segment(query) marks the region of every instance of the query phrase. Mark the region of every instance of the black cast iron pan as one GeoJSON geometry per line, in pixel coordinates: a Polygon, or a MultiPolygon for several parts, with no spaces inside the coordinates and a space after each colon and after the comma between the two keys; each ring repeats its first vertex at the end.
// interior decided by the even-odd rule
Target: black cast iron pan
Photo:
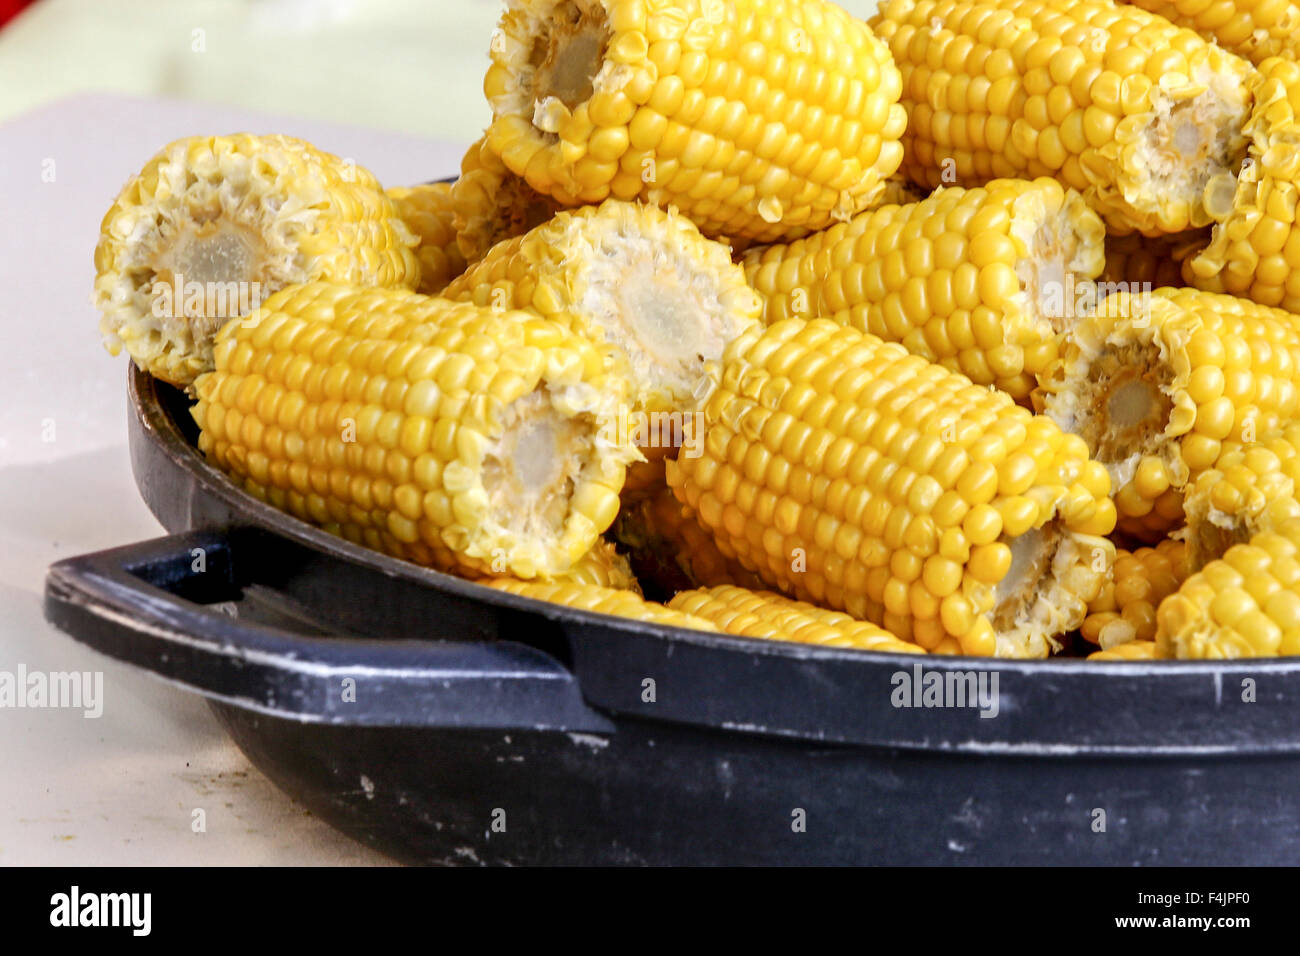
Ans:
{"type": "Polygon", "coordinates": [[[363,549],[293,519],[243,493],[197,453],[185,396],[131,367],[130,453],[140,493],[171,536],[56,563],[47,575],[46,616],[81,642],[204,695],[240,747],[281,788],[351,836],[404,861],[479,863],[1300,863],[1300,660],[1091,664],[1077,660],[1018,662],[877,654],[746,639],[647,625],[508,595],[363,549]],[[997,680],[996,717],[973,706],[904,706],[903,683],[932,672],[997,680]]]}

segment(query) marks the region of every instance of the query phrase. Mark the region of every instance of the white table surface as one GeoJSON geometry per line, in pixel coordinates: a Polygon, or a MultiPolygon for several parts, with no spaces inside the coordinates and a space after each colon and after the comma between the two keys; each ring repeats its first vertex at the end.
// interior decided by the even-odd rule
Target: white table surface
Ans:
{"type": "Polygon", "coordinates": [[[0,671],[102,671],[104,715],[94,720],[77,711],[0,708],[0,865],[375,864],[385,859],[332,830],[273,787],[225,737],[201,699],[92,652],[45,623],[41,609],[45,569],[53,560],[158,536],[163,531],[141,501],[131,476],[126,445],[125,356],[113,360],[102,350],[90,295],[99,222],[120,188],[160,146],[180,136],[241,131],[288,133],[369,167],[385,185],[412,183],[455,173],[465,144],[438,143],[403,135],[190,103],[90,94],[59,101],[0,125],[0,671]],[[192,812],[205,810],[206,833],[191,832],[192,812]],[[42,173],[53,168],[54,182],[44,182],[42,173]]]}

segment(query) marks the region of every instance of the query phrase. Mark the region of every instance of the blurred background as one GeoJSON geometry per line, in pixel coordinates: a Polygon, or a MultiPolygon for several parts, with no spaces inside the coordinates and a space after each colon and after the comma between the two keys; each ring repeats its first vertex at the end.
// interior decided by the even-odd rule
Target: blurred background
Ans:
{"type": "MultiPolygon", "coordinates": [[[[503,0],[0,0],[0,123],[61,96],[88,90],[187,99],[321,120],[365,125],[467,143],[475,140],[489,119],[481,88],[490,37],[503,0]]],[[[845,9],[864,18],[875,8],[875,0],[838,0],[845,9]]]]}

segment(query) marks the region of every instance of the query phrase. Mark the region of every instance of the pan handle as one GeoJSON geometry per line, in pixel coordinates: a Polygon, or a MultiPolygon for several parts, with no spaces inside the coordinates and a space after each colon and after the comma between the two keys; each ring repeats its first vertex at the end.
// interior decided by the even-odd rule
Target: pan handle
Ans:
{"type": "Polygon", "coordinates": [[[559,660],[535,647],[496,638],[518,624],[509,610],[431,587],[407,588],[387,608],[381,581],[371,581],[344,562],[262,529],[240,528],[177,534],[60,561],[48,569],[44,612],[51,623],[98,651],[225,703],[292,720],[350,726],[525,729],[611,733],[613,723],[584,703],[576,678],[559,660]]]}

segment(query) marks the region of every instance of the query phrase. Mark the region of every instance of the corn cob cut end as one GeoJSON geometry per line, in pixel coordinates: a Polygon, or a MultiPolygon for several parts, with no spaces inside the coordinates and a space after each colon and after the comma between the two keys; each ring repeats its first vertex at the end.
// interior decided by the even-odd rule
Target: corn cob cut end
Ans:
{"type": "Polygon", "coordinates": [[[198,375],[212,368],[213,336],[228,319],[247,315],[280,288],[321,276],[382,287],[418,283],[419,264],[412,250],[417,243],[370,172],[290,137],[240,135],[181,139],[163,148],[125,188],[104,218],[95,257],[97,274],[93,299],[102,312],[100,327],[106,348],[114,355],[124,348],[139,365],[157,377],[180,386],[189,386],[198,375]]]}
{"type": "Polygon", "coordinates": [[[1058,334],[1066,332],[1083,310],[1090,309],[1095,299],[1094,279],[1102,272],[1105,264],[1105,227],[1099,216],[1090,209],[1080,193],[1058,188],[1026,190],[1015,200],[1010,231],[1018,246],[1027,251],[1016,260],[1015,271],[1020,281],[1026,313],[1058,334]]]}
{"type": "Polygon", "coordinates": [[[470,147],[462,161],[460,178],[451,186],[452,211],[457,245],[465,261],[472,264],[483,258],[492,247],[503,241],[523,234],[550,219],[561,207],[552,199],[536,191],[521,177],[512,172],[490,148],[484,136],[470,147]]]}
{"type": "Polygon", "coordinates": [[[1013,658],[1042,658],[1061,648],[1060,636],[1074,629],[1085,619],[1088,604],[1101,592],[1113,564],[1115,549],[1106,538],[1071,531],[1061,519],[1053,518],[1040,527],[1001,541],[1010,549],[1011,560],[1008,571],[993,588],[994,605],[990,616],[996,639],[995,656],[1013,658]]]}
{"type": "Polygon", "coordinates": [[[1251,105],[1245,82],[1250,65],[1225,53],[1217,69],[1214,57],[1198,61],[1193,76],[1167,75],[1151,86],[1151,119],[1126,141],[1121,135],[1120,154],[1131,148],[1131,162],[1124,163],[1117,188],[1127,205],[1137,212],[1130,223],[1135,230],[1151,236],[1210,225],[1219,206],[1215,196],[1225,175],[1230,176],[1245,154],[1247,141],[1243,129],[1249,117],[1251,105]]]}

